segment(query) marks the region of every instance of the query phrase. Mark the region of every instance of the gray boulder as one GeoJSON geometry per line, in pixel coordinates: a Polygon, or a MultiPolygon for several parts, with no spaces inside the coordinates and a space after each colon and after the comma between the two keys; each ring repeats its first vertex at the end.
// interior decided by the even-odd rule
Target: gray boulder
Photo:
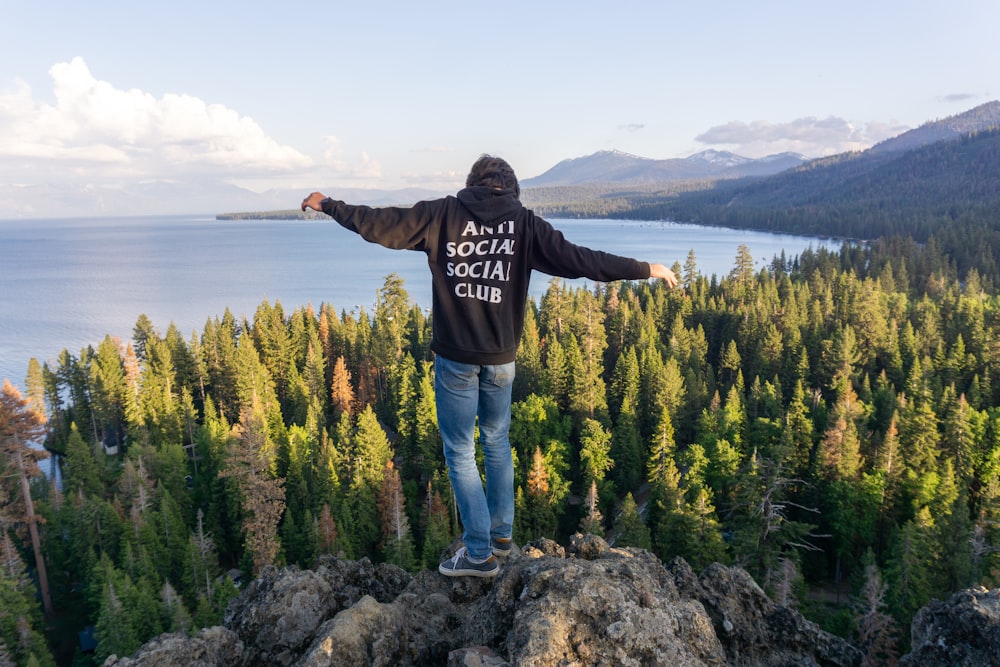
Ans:
{"type": "Polygon", "coordinates": [[[900,661],[900,666],[911,667],[982,667],[1000,665],[1000,589],[988,590],[982,587],[958,592],[945,601],[934,601],[917,612],[911,625],[911,652],[900,661]]]}

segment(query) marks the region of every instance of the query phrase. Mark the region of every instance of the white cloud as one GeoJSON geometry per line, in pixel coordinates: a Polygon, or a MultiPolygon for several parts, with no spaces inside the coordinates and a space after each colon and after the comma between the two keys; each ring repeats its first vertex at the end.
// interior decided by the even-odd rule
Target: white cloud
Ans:
{"type": "Polygon", "coordinates": [[[454,149],[450,147],[444,146],[424,146],[426,147],[412,149],[408,152],[415,153],[453,153],[454,149]]]}
{"type": "Polygon", "coordinates": [[[765,155],[788,151],[800,153],[809,157],[815,157],[868,148],[878,142],[895,136],[910,128],[894,122],[871,121],[859,127],[841,118],[832,116],[822,119],[811,117],[800,118],[786,123],[773,123],[761,120],[749,122],[736,121],[713,127],[695,138],[700,142],[716,146],[725,146],[730,150],[746,157],[761,157],[765,155]]]}
{"type": "Polygon", "coordinates": [[[94,77],[81,57],[66,63],[58,63],[51,68],[55,105],[36,100],[29,86],[19,80],[10,91],[0,92],[0,177],[13,180],[54,181],[78,175],[96,183],[135,182],[145,179],[183,179],[212,175],[224,181],[252,174],[283,172],[308,168],[313,163],[310,157],[273,139],[252,119],[220,104],[210,104],[187,94],[166,94],[161,99],[138,89],[122,90],[94,77]]]}
{"type": "Polygon", "coordinates": [[[331,135],[323,137],[324,147],[322,157],[324,162],[315,172],[322,174],[325,180],[335,176],[338,180],[351,183],[379,179],[383,176],[382,166],[378,161],[371,158],[366,152],[362,152],[359,159],[352,161],[345,159],[340,144],[340,138],[331,135]]]}
{"type": "Polygon", "coordinates": [[[466,178],[466,174],[455,170],[445,170],[443,171],[420,173],[410,172],[401,175],[401,180],[408,185],[451,192],[463,186],[466,178]]]}

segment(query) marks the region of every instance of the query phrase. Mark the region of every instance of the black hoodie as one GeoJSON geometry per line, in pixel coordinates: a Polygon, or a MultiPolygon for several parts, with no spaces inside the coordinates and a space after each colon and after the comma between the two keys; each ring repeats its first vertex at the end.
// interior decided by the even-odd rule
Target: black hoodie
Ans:
{"type": "Polygon", "coordinates": [[[389,248],[425,251],[433,279],[433,350],[444,357],[462,363],[482,365],[513,362],[522,330],[531,272],[535,270],[566,278],[584,278],[604,282],[622,279],[645,279],[651,274],[648,263],[582,247],[567,241],[561,232],[523,206],[512,191],[474,185],[443,199],[419,202],[410,208],[353,206],[337,200],[325,199],[321,208],[344,227],[357,233],[367,240],[389,248]]]}

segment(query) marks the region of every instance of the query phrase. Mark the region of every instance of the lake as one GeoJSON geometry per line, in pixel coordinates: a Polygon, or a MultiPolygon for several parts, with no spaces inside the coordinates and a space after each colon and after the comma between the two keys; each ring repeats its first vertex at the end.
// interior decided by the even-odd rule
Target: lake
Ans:
{"type": "MultiPolygon", "coordinates": [[[[330,303],[339,311],[371,310],[386,276],[394,272],[403,278],[412,302],[430,308],[429,274],[424,253],[389,250],[362,240],[332,221],[219,221],[209,216],[151,216],[141,217],[18,220],[0,221],[0,382],[6,377],[23,390],[29,358],[52,362],[64,348],[76,355],[89,344],[95,347],[108,334],[130,341],[137,316],[145,314],[161,334],[173,321],[187,340],[228,307],[235,316],[251,319],[261,301],[280,302],[287,312],[307,304],[330,303]]],[[[809,247],[839,247],[839,243],[824,239],[664,222],[553,219],[553,223],[574,243],[644,260],[683,265],[691,249],[701,274],[727,275],[733,267],[739,245],[746,244],[759,268],[783,251],[791,258],[809,247]]],[[[530,294],[537,299],[546,291],[550,276],[534,274],[530,294]]],[[[572,285],[586,285],[588,281],[570,281],[572,285]]]]}

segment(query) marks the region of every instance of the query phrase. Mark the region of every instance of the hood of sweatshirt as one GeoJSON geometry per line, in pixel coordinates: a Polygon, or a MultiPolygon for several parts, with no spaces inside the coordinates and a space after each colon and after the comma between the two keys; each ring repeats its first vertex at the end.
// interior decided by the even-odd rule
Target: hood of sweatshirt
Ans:
{"type": "Polygon", "coordinates": [[[457,193],[456,197],[480,222],[489,223],[501,219],[510,219],[520,211],[523,206],[512,190],[501,190],[486,186],[471,186],[463,189],[457,193]]]}

